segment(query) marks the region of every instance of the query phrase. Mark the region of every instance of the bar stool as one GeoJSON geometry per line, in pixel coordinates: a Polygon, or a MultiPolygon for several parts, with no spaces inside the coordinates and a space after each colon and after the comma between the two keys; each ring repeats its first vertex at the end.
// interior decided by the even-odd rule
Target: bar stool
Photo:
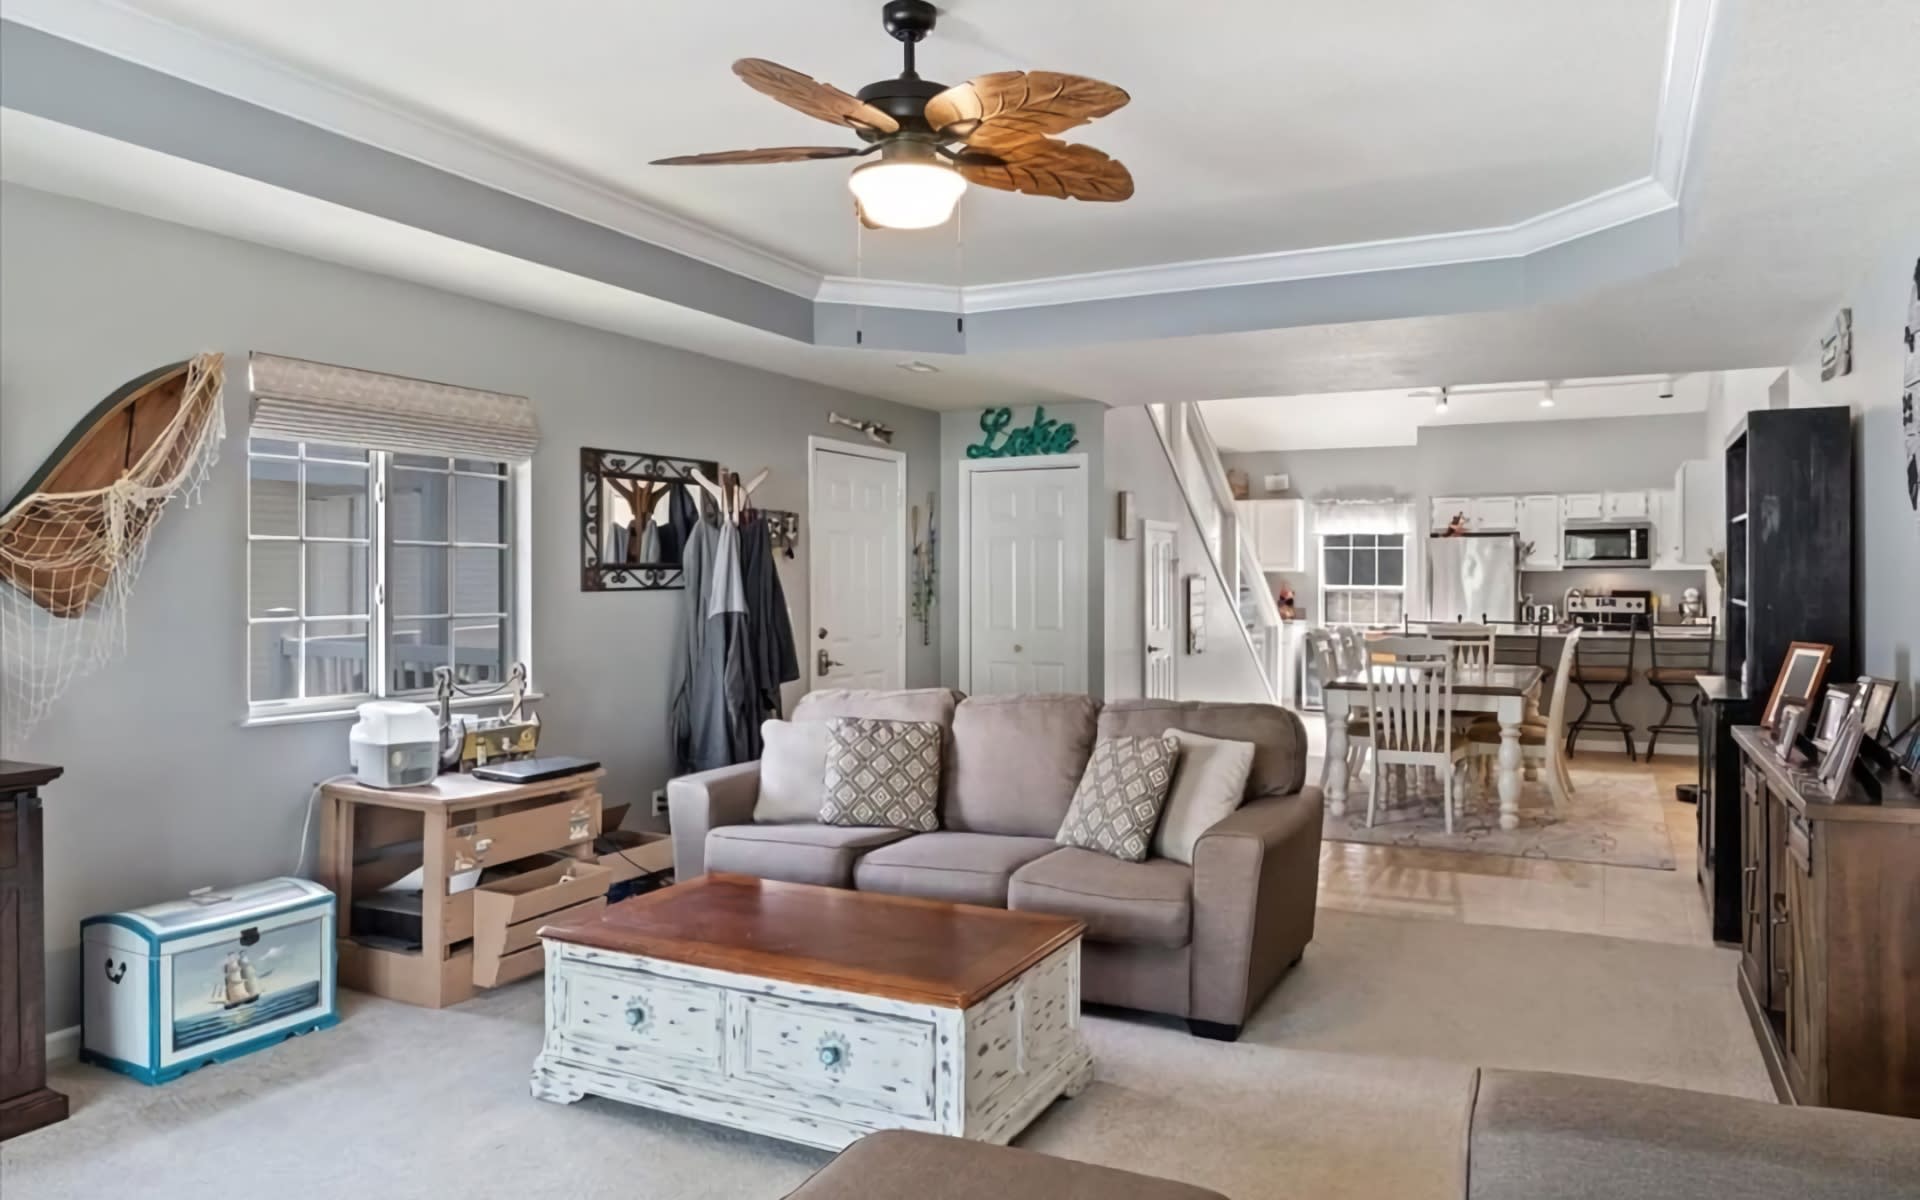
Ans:
{"type": "Polygon", "coordinates": [[[1630,760],[1638,761],[1633,735],[1637,728],[1623,721],[1616,703],[1631,683],[1637,654],[1637,642],[1644,621],[1636,619],[1629,625],[1625,638],[1589,635],[1582,637],[1576,647],[1570,681],[1579,687],[1583,702],[1579,715],[1568,724],[1566,752],[1572,758],[1580,734],[1587,729],[1621,732],[1630,760]],[[1612,719],[1595,719],[1592,712],[1599,705],[1605,705],[1612,719]]]}
{"type": "Polygon", "coordinates": [[[1709,620],[1704,639],[1695,634],[1660,633],[1658,626],[1649,630],[1649,668],[1645,676],[1664,701],[1664,711],[1649,730],[1648,759],[1652,758],[1659,734],[1665,732],[1699,736],[1698,692],[1685,704],[1690,720],[1685,723],[1671,720],[1679,702],[1669,688],[1698,688],[1697,676],[1712,672],[1718,618],[1709,620]]]}

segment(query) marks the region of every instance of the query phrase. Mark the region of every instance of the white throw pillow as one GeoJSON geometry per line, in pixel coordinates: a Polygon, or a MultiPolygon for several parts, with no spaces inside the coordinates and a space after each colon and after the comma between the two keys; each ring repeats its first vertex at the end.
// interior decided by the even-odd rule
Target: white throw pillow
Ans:
{"type": "Polygon", "coordinates": [[[825,778],[830,729],[828,721],[791,722],[771,718],[763,723],[759,791],[753,814],[755,823],[818,822],[825,794],[825,778]]]}
{"type": "Polygon", "coordinates": [[[1196,842],[1211,827],[1236,810],[1241,804],[1256,750],[1252,743],[1217,739],[1179,729],[1169,729],[1166,736],[1176,742],[1180,750],[1171,789],[1153,843],[1153,854],[1191,865],[1196,842]]]}

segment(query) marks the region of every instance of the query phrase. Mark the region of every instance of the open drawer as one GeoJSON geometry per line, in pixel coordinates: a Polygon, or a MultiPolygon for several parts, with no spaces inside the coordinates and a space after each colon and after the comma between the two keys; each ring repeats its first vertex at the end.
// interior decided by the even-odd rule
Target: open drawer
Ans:
{"type": "Polygon", "coordinates": [[[473,930],[473,978],[476,985],[490,988],[541,971],[542,951],[538,936],[539,927],[565,917],[581,916],[604,906],[612,872],[592,862],[567,860],[480,885],[472,890],[473,930]]]}
{"type": "Polygon", "coordinates": [[[452,875],[479,867],[499,865],[555,849],[589,844],[598,831],[601,796],[596,791],[573,795],[567,803],[542,803],[517,811],[462,823],[446,831],[446,862],[452,875]]]}

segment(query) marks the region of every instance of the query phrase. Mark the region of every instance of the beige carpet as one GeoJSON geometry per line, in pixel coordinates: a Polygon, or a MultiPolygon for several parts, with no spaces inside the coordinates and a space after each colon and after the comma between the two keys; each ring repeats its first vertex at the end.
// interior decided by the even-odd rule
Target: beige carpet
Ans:
{"type": "Polygon", "coordinates": [[[1446,833],[1437,780],[1428,779],[1425,793],[1389,799],[1383,791],[1374,827],[1366,827],[1367,790],[1365,777],[1350,785],[1347,813],[1337,817],[1329,812],[1324,818],[1323,837],[1330,840],[1667,870],[1676,866],[1658,784],[1644,771],[1573,767],[1575,790],[1566,812],[1555,812],[1544,782],[1524,782],[1520,802],[1520,826],[1512,832],[1499,828],[1497,796],[1465,779],[1456,785],[1456,810],[1452,834],[1446,833]]]}
{"type": "MultiPolygon", "coordinates": [[[[1772,1094],[1734,991],[1733,953],[1558,933],[1323,912],[1306,959],[1264,1006],[1237,1045],[1192,1040],[1177,1023],[1130,1015],[1090,1014],[1086,1024],[1098,1061],[1096,1081],[1079,1099],[1056,1103],[1020,1140],[1028,1148],[1190,1180],[1239,1199],[1456,1198],[1470,1066],[1480,1064],[1578,1071],[1762,1098],[1772,1094]]],[[[153,1089],[72,1064],[56,1074],[77,1109],[71,1121],[0,1146],[0,1197],[45,1200],[123,1195],[184,1200],[233,1195],[285,1200],[423,1198],[775,1200],[827,1158],[818,1152],[596,1099],[563,1109],[528,1098],[525,1074],[541,1038],[539,981],[527,981],[441,1013],[355,997],[341,1026],[153,1089]]]]}

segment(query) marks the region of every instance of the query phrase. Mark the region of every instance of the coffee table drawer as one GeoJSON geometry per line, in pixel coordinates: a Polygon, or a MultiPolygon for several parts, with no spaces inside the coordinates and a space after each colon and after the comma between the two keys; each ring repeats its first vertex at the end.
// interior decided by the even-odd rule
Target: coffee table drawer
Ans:
{"type": "Polygon", "coordinates": [[[722,989],[660,977],[645,972],[570,965],[566,971],[561,1011],[553,1023],[561,1039],[569,1043],[592,1043],[623,1053],[633,1052],[718,1069],[724,1053],[726,994],[722,989]]]}
{"type": "Polygon", "coordinates": [[[931,1023],[760,995],[732,995],[733,1023],[740,1033],[737,1055],[728,1072],[741,1079],[816,1095],[904,1116],[923,1117],[933,1115],[936,1066],[936,1032],[931,1023]]]}

